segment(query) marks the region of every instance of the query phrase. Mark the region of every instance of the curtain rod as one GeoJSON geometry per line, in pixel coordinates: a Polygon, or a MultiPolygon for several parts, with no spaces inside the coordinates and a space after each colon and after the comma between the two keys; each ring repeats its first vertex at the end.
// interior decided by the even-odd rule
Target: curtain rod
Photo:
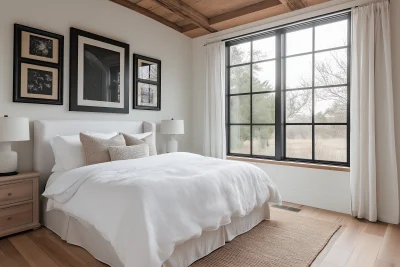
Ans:
{"type": "Polygon", "coordinates": [[[327,18],[341,14],[350,13],[352,9],[346,9],[344,10],[325,14],[311,18],[309,18],[294,22],[290,23],[283,24],[278,26],[266,29],[253,32],[249,34],[244,34],[237,36],[221,40],[221,42],[231,41],[237,39],[239,39],[246,36],[247,37],[260,34],[263,33],[267,33],[267,32],[283,28],[290,26],[298,25],[307,22],[323,18],[327,18]]]}
{"type": "MultiPolygon", "coordinates": [[[[204,46],[206,46],[210,44],[214,44],[214,43],[230,41],[244,37],[256,35],[261,33],[265,33],[271,31],[294,25],[300,24],[305,22],[314,20],[320,18],[327,18],[335,15],[347,13],[351,13],[352,12],[352,8],[347,8],[340,11],[336,11],[311,18],[304,19],[296,22],[288,23],[284,24],[274,27],[266,29],[260,30],[246,34],[244,34],[237,36],[220,40],[204,44],[204,46]]],[[[376,1],[371,1],[373,2],[363,4],[359,6],[354,6],[353,8],[357,7],[361,7],[375,2],[383,2],[388,1],[390,4],[391,0],[378,0],[376,1]]]]}
{"type": "Polygon", "coordinates": [[[214,44],[214,43],[230,41],[242,38],[243,37],[249,37],[251,36],[260,34],[265,33],[279,29],[300,24],[310,21],[312,21],[316,19],[325,18],[331,17],[337,15],[351,12],[351,8],[350,10],[349,8],[344,10],[332,12],[327,14],[320,15],[312,18],[309,18],[294,22],[290,23],[283,24],[278,26],[266,29],[260,30],[246,34],[244,34],[237,36],[220,40],[221,41],[216,41],[205,44],[204,46],[206,46],[210,44],[214,44]]]}

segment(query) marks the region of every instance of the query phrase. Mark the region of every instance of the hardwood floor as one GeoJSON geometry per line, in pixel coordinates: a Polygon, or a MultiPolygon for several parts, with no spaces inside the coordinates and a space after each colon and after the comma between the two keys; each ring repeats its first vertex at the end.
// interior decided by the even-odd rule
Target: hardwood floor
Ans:
{"type": "MultiPolygon", "coordinates": [[[[311,266],[312,267],[400,267],[400,225],[389,225],[381,222],[373,223],[363,220],[358,220],[348,215],[291,203],[283,203],[286,205],[302,209],[296,216],[305,216],[321,220],[337,223],[343,225],[333,237],[311,266]]],[[[274,215],[273,208],[271,212],[272,219],[274,215]]]]}
{"type": "MultiPolygon", "coordinates": [[[[286,202],[285,205],[302,209],[297,213],[289,211],[271,209],[271,215],[273,219],[279,220],[279,212],[291,215],[295,221],[296,216],[304,216],[326,221],[338,223],[342,225],[341,229],[336,233],[310,267],[400,267],[400,226],[390,225],[383,223],[372,223],[361,220],[357,220],[348,215],[314,208],[286,202]]],[[[23,233],[0,239],[0,267],[79,267],[83,266],[96,267],[102,267],[107,266],[98,261],[82,248],[68,244],[43,226],[40,229],[23,233]]]]}

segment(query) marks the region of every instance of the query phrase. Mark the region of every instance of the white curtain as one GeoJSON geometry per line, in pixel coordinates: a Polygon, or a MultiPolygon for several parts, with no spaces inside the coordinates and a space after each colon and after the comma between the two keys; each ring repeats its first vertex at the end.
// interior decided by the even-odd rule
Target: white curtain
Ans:
{"type": "Polygon", "coordinates": [[[224,159],[226,155],[225,117],[225,42],[219,42],[206,45],[206,62],[207,68],[205,101],[204,142],[204,155],[207,156],[224,159]]]}
{"type": "Polygon", "coordinates": [[[389,17],[389,1],[382,1],[352,9],[352,42],[351,115],[351,151],[350,159],[351,165],[350,170],[352,201],[352,212],[354,216],[372,221],[379,220],[395,224],[399,223],[399,197],[394,125],[393,95],[390,28],[389,17]]]}

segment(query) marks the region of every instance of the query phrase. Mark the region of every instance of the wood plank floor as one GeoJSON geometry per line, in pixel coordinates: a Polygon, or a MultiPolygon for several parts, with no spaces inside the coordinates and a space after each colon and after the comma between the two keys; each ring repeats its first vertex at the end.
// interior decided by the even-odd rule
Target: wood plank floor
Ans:
{"type": "MultiPolygon", "coordinates": [[[[304,216],[326,221],[338,223],[342,225],[341,229],[336,233],[311,266],[316,267],[400,267],[400,226],[390,225],[383,223],[372,223],[361,220],[357,220],[348,215],[290,203],[283,204],[302,209],[297,213],[279,209],[279,213],[272,207],[271,212],[272,219],[279,220],[280,211],[290,215],[295,220],[297,216],[304,216]]],[[[0,267],[82,267],[86,266],[93,267],[102,267],[107,266],[98,261],[82,248],[68,244],[43,226],[40,229],[23,233],[0,239],[0,267]]]]}

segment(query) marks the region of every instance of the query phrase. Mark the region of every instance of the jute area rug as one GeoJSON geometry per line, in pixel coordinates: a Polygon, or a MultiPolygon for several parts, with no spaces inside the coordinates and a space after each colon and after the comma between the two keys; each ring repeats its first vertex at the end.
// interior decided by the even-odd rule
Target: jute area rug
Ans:
{"type": "Polygon", "coordinates": [[[282,212],[274,212],[272,220],[264,221],[250,231],[235,238],[234,240],[205,257],[192,264],[191,267],[307,267],[311,265],[314,260],[323,249],[334,234],[340,227],[340,225],[301,216],[288,216],[282,212]]]}

